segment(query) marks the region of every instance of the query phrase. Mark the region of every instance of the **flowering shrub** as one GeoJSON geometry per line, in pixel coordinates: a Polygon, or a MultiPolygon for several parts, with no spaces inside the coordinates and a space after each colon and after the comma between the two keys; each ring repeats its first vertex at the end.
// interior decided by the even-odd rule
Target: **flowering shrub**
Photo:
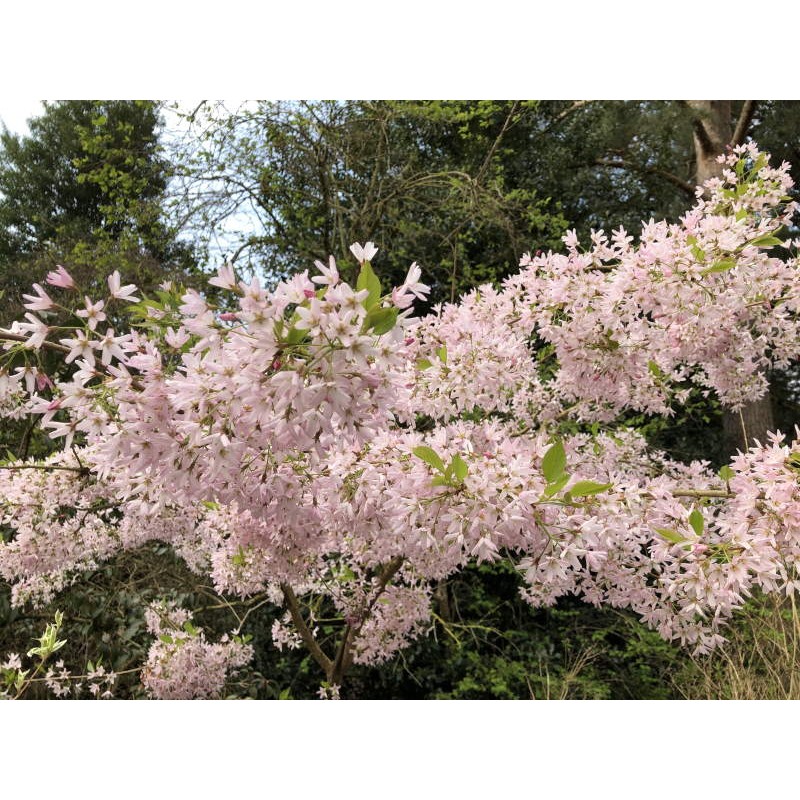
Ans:
{"type": "MultiPolygon", "coordinates": [[[[626,231],[594,232],[585,250],[572,232],[565,238],[566,254],[524,255],[520,272],[498,288],[485,286],[419,320],[412,305],[428,293],[415,263],[402,286],[385,293],[372,267],[373,243],[350,248],[361,268],[355,288],[341,281],[334,258],[267,291],[258,280],[239,281],[227,265],[209,282],[232,298],[222,307],[197,292],[165,284],[155,299],[143,299],[114,272],[103,298],[86,297],[62,266],[26,296],[26,318],[0,334],[5,347],[0,374],[0,410],[9,416],[34,415],[65,450],[42,463],[7,461],[0,470],[1,524],[8,534],[0,549],[0,574],[14,586],[13,602],[41,603],[105,559],[153,539],[169,543],[197,574],[210,576],[219,594],[246,597],[264,592],[285,608],[272,630],[277,647],[305,646],[324,672],[323,696],[335,696],[352,663],[380,664],[429,626],[431,584],[475,561],[511,560],[519,569],[525,598],[535,605],[550,605],[566,593],[633,611],[663,635],[705,653],[723,642],[722,626],[753,589],[793,592],[797,587],[800,450],[777,434],[714,475],[705,463],[681,464],[648,449],[641,436],[614,423],[626,411],[671,415],[697,385],[734,410],[766,392],[765,372],[800,356],[800,289],[796,258],[778,259],[775,248],[793,246],[777,236],[794,215],[787,164],[774,169],[752,144],[725,155],[724,177],[710,181],[679,224],[645,223],[638,244],[626,231]],[[314,621],[322,603],[337,614],[340,632],[332,647],[314,621]],[[63,354],[57,373],[46,374],[38,357],[44,348],[63,354]]],[[[218,696],[227,670],[243,665],[252,649],[238,638],[211,645],[183,612],[161,608],[147,616],[155,641],[141,679],[156,697],[218,696]]]]}

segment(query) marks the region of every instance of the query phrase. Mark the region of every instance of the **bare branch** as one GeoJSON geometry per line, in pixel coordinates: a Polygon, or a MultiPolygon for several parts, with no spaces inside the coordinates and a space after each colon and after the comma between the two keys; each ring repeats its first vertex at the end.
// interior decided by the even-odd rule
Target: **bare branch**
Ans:
{"type": "Polygon", "coordinates": [[[705,490],[679,489],[671,493],[673,497],[702,498],[720,498],[725,499],[735,497],[735,493],[725,490],[713,490],[709,489],[705,490]]]}
{"type": "Polygon", "coordinates": [[[742,144],[745,138],[757,107],[757,101],[751,100],[747,100],[743,104],[736,126],[731,143],[732,147],[742,144]]]}
{"type": "Polygon", "coordinates": [[[323,651],[305,622],[297,598],[289,584],[283,583],[281,589],[293,622],[309,652],[326,674],[330,675],[334,663],[323,651]]]}
{"type": "MultiPolygon", "coordinates": [[[[0,328],[0,341],[3,340],[27,343],[28,337],[23,335],[14,333],[5,329],[0,328]]],[[[66,353],[70,353],[71,352],[70,348],[62,345],[47,341],[44,341],[41,345],[42,348],[53,350],[66,353]]]]}
{"type": "Polygon", "coordinates": [[[0,470],[16,471],[20,470],[31,469],[46,471],[55,470],[59,470],[75,472],[82,475],[89,475],[91,471],[88,467],[74,467],[62,465],[28,464],[19,464],[15,465],[8,465],[0,466],[0,470]]]}
{"type": "Polygon", "coordinates": [[[577,100],[569,107],[556,116],[552,123],[548,127],[548,129],[557,124],[576,111],[595,101],[589,100],[577,100]]]}
{"type": "Polygon", "coordinates": [[[634,164],[623,159],[614,160],[606,159],[595,159],[595,165],[649,174],[657,175],[663,178],[684,192],[691,197],[695,197],[695,185],[659,167],[651,167],[634,164]]]}
{"type": "Polygon", "coordinates": [[[520,104],[518,100],[514,102],[504,122],[501,130],[491,146],[475,178],[475,185],[480,184],[481,180],[491,161],[502,139],[507,131],[511,126],[513,118],[520,104]]]}

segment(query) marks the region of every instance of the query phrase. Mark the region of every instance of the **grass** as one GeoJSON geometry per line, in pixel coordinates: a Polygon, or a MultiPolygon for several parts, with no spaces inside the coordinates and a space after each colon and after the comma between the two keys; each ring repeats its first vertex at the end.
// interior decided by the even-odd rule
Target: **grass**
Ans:
{"type": "Polygon", "coordinates": [[[771,700],[789,700],[800,699],[800,614],[794,597],[786,598],[772,596],[753,599],[725,634],[729,640],[721,650],[709,656],[693,658],[675,677],[674,684],[677,695],[686,699],[771,700]]]}

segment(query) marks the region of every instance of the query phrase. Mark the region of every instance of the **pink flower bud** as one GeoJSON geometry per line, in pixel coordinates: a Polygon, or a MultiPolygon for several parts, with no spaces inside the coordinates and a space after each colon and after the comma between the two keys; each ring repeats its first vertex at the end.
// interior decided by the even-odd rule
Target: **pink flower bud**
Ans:
{"type": "Polygon", "coordinates": [[[74,288],[75,284],[73,279],[62,265],[57,265],[57,269],[48,273],[46,280],[48,284],[59,287],[69,289],[74,288]]]}
{"type": "Polygon", "coordinates": [[[51,380],[48,375],[42,372],[38,372],[36,376],[36,385],[38,390],[42,391],[45,387],[54,388],[54,386],[51,380]]]}

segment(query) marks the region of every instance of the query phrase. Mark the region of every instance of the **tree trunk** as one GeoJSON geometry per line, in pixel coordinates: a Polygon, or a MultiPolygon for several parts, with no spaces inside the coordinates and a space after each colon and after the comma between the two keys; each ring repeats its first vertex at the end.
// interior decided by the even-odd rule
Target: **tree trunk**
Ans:
{"type": "MultiPolygon", "coordinates": [[[[694,122],[694,139],[696,159],[696,181],[698,185],[713,177],[721,176],[723,166],[715,160],[729,145],[742,143],[753,111],[752,101],[746,101],[734,134],[731,117],[731,101],[703,101],[688,101],[688,105],[697,113],[694,122]]],[[[741,412],[724,411],[723,430],[723,441],[724,455],[729,458],[739,450],[744,451],[757,440],[765,443],[767,432],[775,429],[771,399],[768,392],[764,397],[745,406],[741,412]]]]}

